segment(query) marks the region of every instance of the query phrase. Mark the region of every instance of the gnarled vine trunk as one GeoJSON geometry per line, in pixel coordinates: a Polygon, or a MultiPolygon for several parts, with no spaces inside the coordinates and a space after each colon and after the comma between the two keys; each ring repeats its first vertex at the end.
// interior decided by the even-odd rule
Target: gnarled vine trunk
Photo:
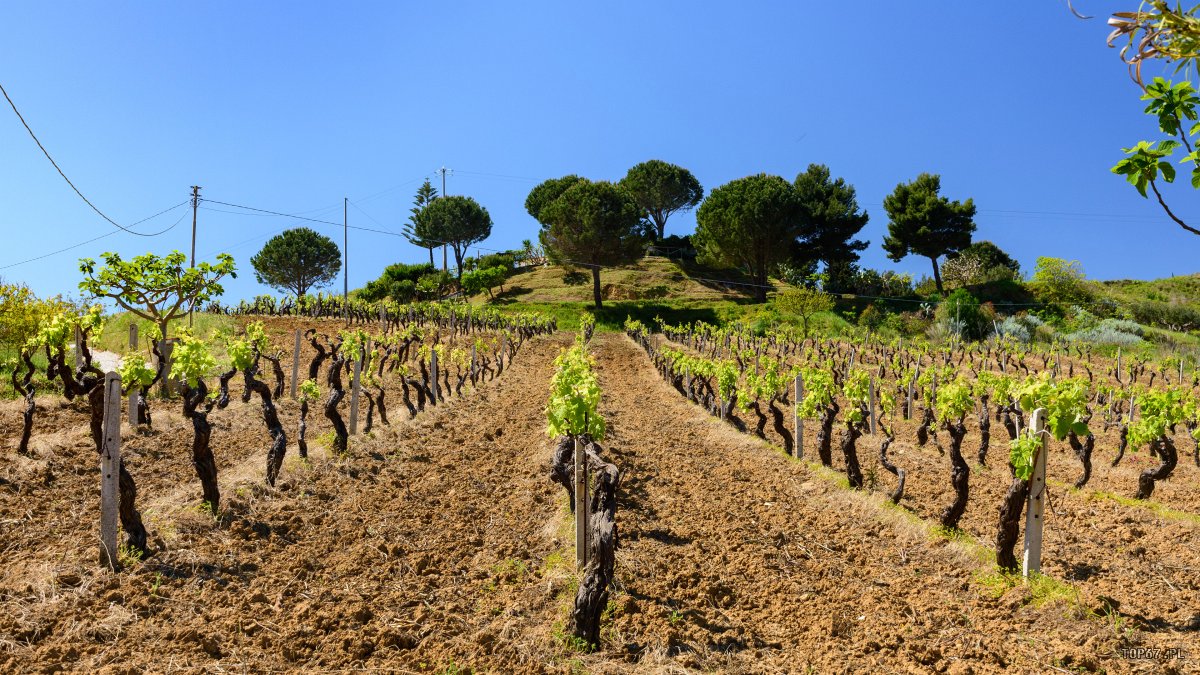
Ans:
{"type": "Polygon", "coordinates": [[[264,422],[272,439],[272,443],[267,454],[266,481],[270,486],[274,487],[286,452],[286,435],[273,402],[271,390],[266,383],[256,378],[258,367],[258,358],[255,363],[244,371],[244,378],[247,391],[258,394],[261,401],[264,422]]]}
{"type": "Polygon", "coordinates": [[[309,402],[305,399],[301,401],[299,426],[297,439],[298,453],[301,458],[307,458],[308,454],[307,442],[306,441],[307,419],[309,411],[309,402]]]}
{"type": "Polygon", "coordinates": [[[219,512],[220,500],[215,459],[210,447],[211,426],[207,419],[213,404],[206,401],[208,390],[203,380],[199,380],[195,389],[184,383],[183,400],[183,416],[192,422],[194,434],[192,449],[192,463],[202,487],[203,501],[208,504],[214,516],[219,512]]]}
{"type": "Polygon", "coordinates": [[[333,426],[335,435],[333,451],[338,455],[346,453],[348,449],[348,430],[338,410],[338,405],[345,395],[340,374],[345,361],[341,354],[335,351],[327,379],[327,383],[330,389],[330,394],[324,406],[324,414],[333,426]]]}
{"type": "Polygon", "coordinates": [[[1148,499],[1152,495],[1156,482],[1167,479],[1174,469],[1177,463],[1177,451],[1173,439],[1168,436],[1162,436],[1151,444],[1156,446],[1160,462],[1158,466],[1146,469],[1139,476],[1136,499],[1148,499]]]}
{"type": "Polygon", "coordinates": [[[990,419],[988,401],[988,396],[981,396],[981,413],[979,419],[980,443],[978,454],[978,460],[981,465],[986,465],[986,456],[990,446],[990,428],[991,424],[990,419]]]}
{"type": "Polygon", "coordinates": [[[1019,534],[1020,519],[1029,494],[1030,484],[1028,480],[1020,480],[1014,475],[1000,509],[996,535],[996,553],[998,566],[1001,570],[1011,572],[1018,570],[1019,565],[1015,557],[1014,550],[1019,534]]]}
{"type": "Polygon", "coordinates": [[[948,528],[956,528],[967,506],[969,489],[969,476],[970,470],[961,453],[961,447],[967,431],[962,419],[953,423],[947,422],[944,427],[951,437],[950,449],[951,469],[951,483],[955,493],[955,500],[943,510],[940,520],[942,526],[948,528]]]}
{"type": "Polygon", "coordinates": [[[929,439],[929,435],[930,428],[935,420],[932,406],[925,406],[922,411],[922,420],[920,425],[917,430],[917,438],[918,446],[922,446],[926,445],[929,439]]]}
{"type": "Polygon", "coordinates": [[[1119,429],[1119,441],[1118,452],[1111,464],[1112,468],[1118,466],[1123,457],[1128,445],[1128,423],[1122,423],[1119,429]]]}
{"type": "Polygon", "coordinates": [[[1095,437],[1092,433],[1088,433],[1082,442],[1078,436],[1074,431],[1069,431],[1067,440],[1070,446],[1081,463],[1082,467],[1082,472],[1080,476],[1074,483],[1074,487],[1078,489],[1082,488],[1087,483],[1090,478],[1092,467],[1091,457],[1095,442],[1095,437]]]}
{"type": "Polygon", "coordinates": [[[836,416],[840,410],[840,405],[835,401],[831,401],[822,413],[817,435],[818,454],[822,465],[828,467],[832,466],[832,448],[833,426],[836,416]]]}
{"type": "Polygon", "coordinates": [[[903,495],[906,478],[906,474],[905,470],[894,465],[888,458],[887,453],[891,443],[894,441],[894,436],[890,430],[885,430],[885,437],[880,446],[879,451],[879,460],[884,469],[890,472],[897,477],[897,487],[889,496],[890,501],[894,504],[898,504],[903,495]]]}
{"type": "Polygon", "coordinates": [[[775,405],[778,398],[772,398],[768,405],[769,410],[772,416],[774,430],[782,439],[784,446],[785,453],[789,456],[793,455],[794,441],[793,434],[787,427],[785,423],[783,411],[775,405]]]}
{"type": "Polygon", "coordinates": [[[856,446],[858,438],[862,435],[861,424],[847,421],[846,429],[841,442],[841,449],[846,466],[846,471],[849,487],[854,490],[863,487],[863,477],[857,455],[856,446]]]}

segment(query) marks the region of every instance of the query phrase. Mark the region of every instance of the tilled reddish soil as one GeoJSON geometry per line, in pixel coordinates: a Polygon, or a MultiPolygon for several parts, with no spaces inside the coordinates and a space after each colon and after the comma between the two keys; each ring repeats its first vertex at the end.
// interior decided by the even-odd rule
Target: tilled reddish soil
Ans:
{"type": "MultiPolygon", "coordinates": [[[[978,580],[988,567],[876,497],[842,490],[831,479],[712,419],[658,379],[642,351],[622,335],[599,335],[595,346],[610,433],[604,454],[624,472],[618,510],[617,580],[598,655],[579,654],[562,637],[572,583],[569,517],[562,490],[547,480],[551,441],[545,437],[543,412],[555,352],[572,337],[563,335],[526,344],[509,371],[479,391],[407,421],[397,411],[390,426],[352,442],[350,458],[328,458],[319,449],[307,466],[289,455],[278,490],[261,486],[267,438],[254,404],[212,414],[225,506],[217,520],[195,509],[199,490],[187,460],[191,426],[164,412],[158,436],[126,440],[156,554],[116,575],[95,570],[96,471],[82,412],[53,408],[39,417],[34,459],[18,458],[7,444],[0,488],[0,546],[7,564],[0,578],[0,671],[326,671],[362,668],[399,672],[528,672],[713,670],[735,672],[1036,672],[1103,668],[1115,672],[1195,669],[1196,660],[1130,661],[1113,653],[1123,646],[1189,647],[1196,633],[1175,624],[1186,610],[1149,614],[1141,629],[1127,630],[1113,619],[1086,618],[1096,594],[1081,580],[1082,602],[1034,607],[1022,587],[996,597],[978,580]]],[[[948,495],[914,476],[915,507],[919,514],[948,495]]],[[[15,440],[19,410],[14,402],[0,407],[0,434],[15,440]]],[[[283,403],[284,425],[295,430],[294,405],[283,403]]],[[[1102,511],[1119,505],[1096,500],[1090,507],[1102,511]]],[[[907,461],[928,451],[905,451],[907,461]]]]}
{"type": "MultiPolygon", "coordinates": [[[[1080,491],[1071,487],[1083,468],[1067,444],[1051,440],[1047,473],[1050,484],[1050,505],[1044,530],[1043,573],[1079,586],[1087,598],[1114,608],[1126,624],[1149,630],[1177,631],[1193,640],[1200,629],[1200,520],[1200,470],[1191,459],[1191,441],[1181,427],[1176,436],[1181,458],[1171,478],[1158,484],[1151,503],[1115,499],[1134,495],[1139,472],[1159,462],[1143,450],[1128,450],[1118,467],[1111,467],[1118,441],[1116,429],[1105,431],[1098,421],[1093,424],[1098,437],[1090,480],[1080,491]]],[[[887,420],[897,435],[888,452],[892,463],[906,470],[907,480],[902,507],[928,522],[937,523],[943,510],[953,501],[949,456],[943,452],[950,442],[949,434],[938,430],[924,447],[916,445],[916,420],[887,420]]],[[[969,506],[959,526],[986,547],[993,548],[1000,506],[1012,480],[1008,465],[1008,437],[1002,425],[993,420],[991,442],[986,465],[978,464],[979,436],[976,417],[970,417],[962,451],[971,468],[969,506]]],[[[863,434],[856,447],[869,490],[889,494],[897,480],[877,461],[883,435],[863,434]]],[[[834,427],[833,467],[844,472],[845,462],[839,447],[845,426],[840,420],[834,427]]],[[[805,453],[808,458],[816,460],[816,421],[806,423],[805,453]]],[[[767,424],[767,440],[780,446],[782,441],[767,424]]],[[[752,429],[754,413],[737,412],[752,429]]]]}

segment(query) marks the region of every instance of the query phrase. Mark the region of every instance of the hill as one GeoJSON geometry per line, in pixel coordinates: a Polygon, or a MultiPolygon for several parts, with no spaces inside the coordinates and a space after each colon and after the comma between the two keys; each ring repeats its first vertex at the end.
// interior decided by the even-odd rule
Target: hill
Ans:
{"type": "MultiPolygon", "coordinates": [[[[647,256],[634,265],[606,268],[600,273],[604,309],[594,314],[601,329],[619,330],[628,315],[647,322],[659,316],[670,323],[699,321],[722,323],[763,313],[765,306],[753,301],[749,277],[735,271],[710,269],[690,262],[647,256]]],[[[560,327],[569,330],[577,328],[579,314],[592,306],[592,283],[590,272],[549,265],[517,271],[492,300],[483,295],[472,299],[475,304],[489,303],[511,311],[539,311],[558,318],[560,327]]],[[[774,294],[791,286],[777,279],[771,279],[774,294]]]]}

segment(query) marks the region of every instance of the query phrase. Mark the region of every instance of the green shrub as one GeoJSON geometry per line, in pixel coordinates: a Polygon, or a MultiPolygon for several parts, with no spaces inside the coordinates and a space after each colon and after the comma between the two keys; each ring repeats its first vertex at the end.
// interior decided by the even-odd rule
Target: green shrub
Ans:
{"type": "Polygon", "coordinates": [[[1131,308],[1131,313],[1136,323],[1166,328],[1177,331],[1194,329],[1200,326],[1200,312],[1190,306],[1182,304],[1153,301],[1144,301],[1134,303],[1131,308]]]}
{"type": "Polygon", "coordinates": [[[994,314],[993,310],[980,304],[979,300],[964,289],[956,289],[939,303],[936,315],[938,322],[946,325],[950,333],[961,334],[963,339],[972,340],[980,339],[989,332],[994,314]]]}
{"type": "Polygon", "coordinates": [[[870,303],[860,314],[857,321],[858,325],[875,330],[883,323],[887,315],[887,313],[878,308],[875,303],[870,303]]]}
{"type": "Polygon", "coordinates": [[[563,277],[564,284],[571,286],[577,286],[586,284],[590,282],[591,278],[589,274],[579,270],[570,269],[564,272],[563,277]]]}

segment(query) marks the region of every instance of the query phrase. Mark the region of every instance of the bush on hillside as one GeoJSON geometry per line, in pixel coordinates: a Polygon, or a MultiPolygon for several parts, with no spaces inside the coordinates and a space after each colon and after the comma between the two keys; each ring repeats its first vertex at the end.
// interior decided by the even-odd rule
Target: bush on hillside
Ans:
{"type": "Polygon", "coordinates": [[[944,324],[946,330],[967,340],[980,339],[988,333],[996,314],[990,305],[982,305],[979,300],[964,289],[956,289],[939,303],[935,316],[937,324],[944,324]]]}
{"type": "Polygon", "coordinates": [[[428,264],[411,264],[398,263],[387,266],[378,279],[368,282],[364,288],[359,291],[358,297],[365,301],[372,302],[388,298],[401,303],[412,302],[416,297],[416,287],[422,276],[435,272],[435,268],[428,264]]]}
{"type": "Polygon", "coordinates": [[[1190,306],[1182,304],[1153,301],[1141,301],[1133,304],[1130,308],[1133,320],[1141,324],[1155,326],[1177,331],[1193,330],[1200,327],[1200,312],[1190,306]]]}

